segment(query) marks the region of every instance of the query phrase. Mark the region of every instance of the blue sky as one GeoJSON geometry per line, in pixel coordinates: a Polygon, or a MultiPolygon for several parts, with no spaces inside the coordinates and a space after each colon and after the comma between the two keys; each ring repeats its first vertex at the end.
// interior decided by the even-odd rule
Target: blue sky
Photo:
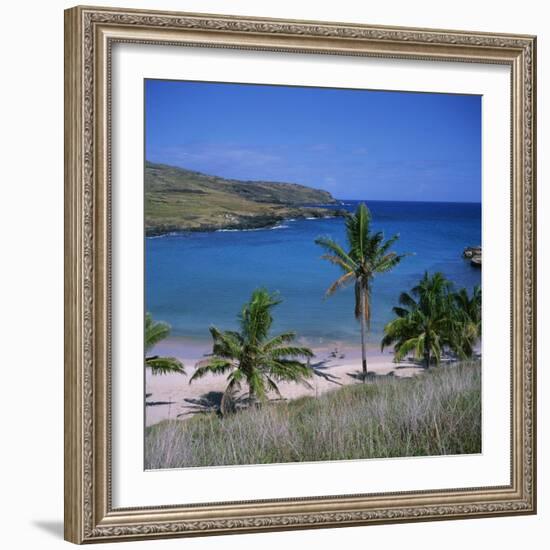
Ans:
{"type": "Polygon", "coordinates": [[[146,156],[149,161],[169,164],[227,178],[292,182],[328,190],[337,198],[348,199],[481,202],[481,96],[252,85],[153,80],[145,80],[146,156]]]}

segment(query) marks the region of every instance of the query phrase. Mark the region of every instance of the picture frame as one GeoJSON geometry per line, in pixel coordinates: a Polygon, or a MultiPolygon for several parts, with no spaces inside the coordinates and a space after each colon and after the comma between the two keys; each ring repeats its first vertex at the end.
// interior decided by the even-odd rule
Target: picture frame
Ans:
{"type": "Polygon", "coordinates": [[[65,500],[65,539],[75,543],[102,542],[406,522],[536,514],[536,36],[373,26],[366,25],[105,8],[77,7],[65,11],[65,500]],[[112,333],[111,228],[113,223],[111,138],[112,50],[118,43],[262,52],[497,65],[506,66],[510,72],[511,161],[509,186],[511,191],[510,334],[511,341],[510,412],[510,483],[506,485],[314,496],[172,504],[114,508],[112,494],[113,389],[112,333]]]}

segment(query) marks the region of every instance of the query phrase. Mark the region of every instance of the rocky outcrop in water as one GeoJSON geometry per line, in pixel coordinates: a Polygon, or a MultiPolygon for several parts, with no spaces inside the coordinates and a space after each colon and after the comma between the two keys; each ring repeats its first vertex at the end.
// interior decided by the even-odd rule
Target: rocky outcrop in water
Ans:
{"type": "Polygon", "coordinates": [[[471,246],[465,248],[462,255],[464,259],[469,259],[472,266],[477,267],[481,267],[482,263],[482,250],[481,246],[471,246]]]}

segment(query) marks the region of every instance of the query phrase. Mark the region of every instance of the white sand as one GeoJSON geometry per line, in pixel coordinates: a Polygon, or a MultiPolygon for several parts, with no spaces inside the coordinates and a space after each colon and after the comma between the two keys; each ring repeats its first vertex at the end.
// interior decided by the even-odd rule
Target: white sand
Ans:
{"type": "MultiPolygon", "coordinates": [[[[151,425],[166,419],[185,419],[190,417],[219,399],[226,386],[226,375],[207,375],[189,385],[189,381],[195,370],[195,365],[208,351],[208,347],[174,341],[168,341],[161,344],[154,352],[177,357],[183,361],[187,374],[152,375],[147,368],[146,379],[147,406],[146,410],[146,425],[151,425]]],[[[280,382],[278,386],[283,398],[290,399],[309,395],[314,396],[337,389],[344,385],[360,383],[361,365],[360,349],[339,347],[335,357],[333,353],[335,346],[315,349],[316,357],[310,362],[318,374],[309,380],[311,389],[297,383],[280,382]]],[[[393,362],[393,354],[369,350],[368,355],[368,372],[377,376],[389,375],[400,377],[409,377],[422,372],[423,368],[415,364],[404,362],[397,364],[393,362]]]]}

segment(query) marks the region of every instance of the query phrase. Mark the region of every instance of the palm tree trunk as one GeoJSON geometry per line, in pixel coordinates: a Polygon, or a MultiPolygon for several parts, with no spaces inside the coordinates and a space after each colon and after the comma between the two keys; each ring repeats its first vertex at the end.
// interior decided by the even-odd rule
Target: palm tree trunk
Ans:
{"type": "Polygon", "coordinates": [[[251,407],[258,408],[258,401],[255,394],[254,390],[249,386],[249,406],[251,407]]]}
{"type": "Polygon", "coordinates": [[[366,292],[364,287],[359,280],[360,288],[360,313],[361,335],[361,341],[362,363],[363,383],[365,383],[367,374],[367,368],[366,345],[366,338],[367,336],[366,331],[365,308],[366,310],[365,297],[366,299],[365,292],[366,292]]]}
{"type": "Polygon", "coordinates": [[[424,352],[424,359],[426,367],[427,368],[431,367],[430,366],[431,358],[430,348],[431,344],[429,339],[426,339],[425,343],[424,344],[425,347],[424,352]]]}
{"type": "Polygon", "coordinates": [[[430,352],[428,349],[424,354],[424,359],[426,367],[429,368],[430,366],[430,361],[431,359],[430,352]]]}

